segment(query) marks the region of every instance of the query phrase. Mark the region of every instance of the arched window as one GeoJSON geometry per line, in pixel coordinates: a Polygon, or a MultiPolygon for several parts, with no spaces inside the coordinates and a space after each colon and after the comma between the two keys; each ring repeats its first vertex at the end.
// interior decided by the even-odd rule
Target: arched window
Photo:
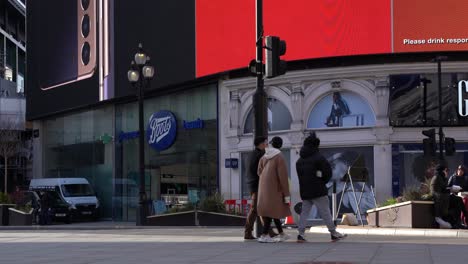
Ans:
{"type": "MultiPolygon", "coordinates": [[[[272,131],[289,130],[292,122],[292,118],[286,106],[278,100],[274,98],[268,98],[268,131],[272,131]]],[[[253,107],[249,112],[246,119],[244,127],[244,134],[253,133],[254,127],[254,120],[255,116],[254,116],[253,107]]]]}
{"type": "Polygon", "coordinates": [[[371,126],[375,126],[375,116],[371,108],[367,102],[357,94],[350,92],[333,92],[321,99],[315,106],[310,113],[307,124],[307,128],[343,127],[371,126]]]}

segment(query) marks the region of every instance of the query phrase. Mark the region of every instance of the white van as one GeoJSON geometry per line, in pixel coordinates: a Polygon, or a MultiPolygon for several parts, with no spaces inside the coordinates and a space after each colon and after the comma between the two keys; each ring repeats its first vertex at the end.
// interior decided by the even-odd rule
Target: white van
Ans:
{"type": "Polygon", "coordinates": [[[88,216],[94,218],[98,217],[99,200],[97,198],[95,192],[87,179],[83,178],[41,178],[39,179],[31,179],[30,185],[30,189],[41,187],[54,187],[61,196],[65,202],[69,204],[71,210],[74,216],[88,216]]]}

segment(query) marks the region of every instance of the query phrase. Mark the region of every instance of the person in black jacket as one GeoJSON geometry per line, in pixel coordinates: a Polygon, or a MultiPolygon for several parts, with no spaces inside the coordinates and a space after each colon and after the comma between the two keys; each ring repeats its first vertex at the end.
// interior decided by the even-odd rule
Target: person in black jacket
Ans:
{"type": "Polygon", "coordinates": [[[329,162],[325,158],[319,151],[320,139],[316,137],[314,132],[304,140],[304,144],[300,152],[300,157],[296,163],[296,168],[299,181],[300,195],[302,200],[302,209],[299,222],[297,242],[306,242],[305,235],[304,235],[308,217],[311,211],[312,205],[316,206],[320,215],[324,221],[331,235],[331,240],[336,241],[347,236],[336,231],[336,227],[334,223],[330,212],[328,194],[328,190],[325,184],[332,178],[332,169],[329,162]]]}
{"type": "Polygon", "coordinates": [[[434,203],[434,212],[435,220],[439,225],[440,228],[452,228],[452,225],[448,222],[449,218],[448,210],[449,204],[449,199],[450,191],[447,187],[447,180],[448,168],[444,164],[440,164],[436,166],[435,174],[431,180],[430,190],[433,197],[434,203]]]}
{"type": "Polygon", "coordinates": [[[43,191],[45,192],[42,192],[42,196],[40,198],[40,221],[40,225],[46,225],[50,224],[51,221],[49,213],[50,205],[50,196],[48,192],[47,191],[43,191]]]}
{"type": "Polygon", "coordinates": [[[255,150],[251,154],[249,158],[249,163],[246,180],[247,186],[251,195],[252,205],[247,217],[244,233],[244,238],[249,240],[256,239],[252,234],[254,224],[257,218],[257,197],[259,181],[259,177],[257,173],[258,165],[261,158],[265,153],[265,149],[268,144],[266,137],[261,136],[254,139],[255,150]]]}

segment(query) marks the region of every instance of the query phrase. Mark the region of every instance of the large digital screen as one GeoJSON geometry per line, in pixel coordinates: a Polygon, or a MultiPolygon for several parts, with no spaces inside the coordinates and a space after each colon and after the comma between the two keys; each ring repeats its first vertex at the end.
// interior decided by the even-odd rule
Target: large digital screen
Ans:
{"type": "MultiPolygon", "coordinates": [[[[466,12],[468,8],[468,1],[462,0],[352,0],[329,0],[325,1],[297,0],[263,0],[264,28],[264,35],[275,35],[287,41],[286,61],[341,56],[411,52],[456,51],[468,50],[468,33],[464,28],[468,23],[466,12]]],[[[197,77],[238,68],[245,67],[251,59],[255,59],[255,0],[250,0],[196,0],[196,73],[197,77]]]]}
{"type": "MultiPolygon", "coordinates": [[[[27,118],[31,120],[65,111],[96,105],[103,101],[136,95],[136,89],[127,81],[127,70],[140,42],[151,59],[151,63],[155,68],[155,76],[146,90],[169,89],[202,77],[209,80],[219,73],[245,68],[256,55],[256,35],[255,0],[134,0],[130,1],[108,0],[43,0],[28,2],[27,27],[28,41],[26,93],[27,97],[27,118]]],[[[463,27],[468,24],[468,0],[263,0],[263,13],[264,35],[275,35],[287,41],[287,51],[284,58],[290,62],[320,58],[330,61],[356,55],[381,55],[443,51],[468,51],[468,33],[463,27]]],[[[372,63],[373,57],[365,60],[372,63]]]]}

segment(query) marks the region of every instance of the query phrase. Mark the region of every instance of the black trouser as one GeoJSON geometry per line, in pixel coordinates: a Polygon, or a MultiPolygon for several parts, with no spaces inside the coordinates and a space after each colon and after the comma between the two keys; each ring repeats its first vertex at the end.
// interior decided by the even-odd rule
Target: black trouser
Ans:
{"type": "Polygon", "coordinates": [[[269,230],[271,226],[271,221],[274,220],[275,225],[279,233],[283,233],[283,230],[281,225],[281,221],[278,219],[273,219],[269,217],[262,217],[263,225],[263,230],[262,234],[265,235],[269,233],[269,230]]]}
{"type": "Polygon", "coordinates": [[[460,226],[461,222],[461,213],[463,212],[464,215],[468,214],[467,213],[465,206],[464,206],[462,198],[453,194],[450,195],[449,204],[449,210],[448,208],[449,214],[449,221],[452,225],[459,226],[460,226]]]}
{"type": "MultiPolygon", "coordinates": [[[[245,234],[251,234],[253,230],[254,224],[257,218],[257,193],[255,192],[253,193],[251,193],[252,205],[249,211],[246,222],[245,227],[245,234]]],[[[257,223],[258,225],[261,223],[257,223]]],[[[258,232],[260,231],[255,231],[258,232]]]]}

